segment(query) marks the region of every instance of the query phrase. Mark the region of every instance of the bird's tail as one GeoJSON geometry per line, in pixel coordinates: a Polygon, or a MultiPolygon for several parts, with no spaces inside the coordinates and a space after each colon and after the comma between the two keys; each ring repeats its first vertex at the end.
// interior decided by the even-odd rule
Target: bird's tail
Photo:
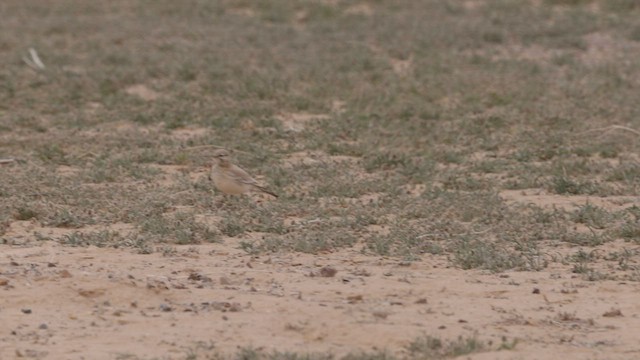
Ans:
{"type": "Polygon", "coordinates": [[[255,185],[254,185],[256,188],[263,192],[272,196],[276,198],[278,198],[278,195],[272,192],[261,186],[255,185]]]}

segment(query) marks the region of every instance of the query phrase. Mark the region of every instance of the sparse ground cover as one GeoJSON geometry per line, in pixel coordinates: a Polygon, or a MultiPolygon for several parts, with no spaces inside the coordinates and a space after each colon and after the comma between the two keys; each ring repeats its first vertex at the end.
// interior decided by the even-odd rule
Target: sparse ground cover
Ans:
{"type": "Polygon", "coordinates": [[[629,335],[640,329],[640,310],[632,295],[640,283],[639,161],[640,7],[636,1],[268,1],[26,1],[10,0],[0,3],[0,160],[0,284],[0,317],[10,319],[0,329],[0,355],[45,358],[92,358],[92,349],[102,357],[141,358],[275,357],[444,358],[467,354],[475,358],[541,358],[575,350],[577,358],[629,358],[640,351],[629,335]],[[215,147],[231,148],[240,163],[281,196],[276,200],[258,195],[231,200],[215,193],[206,173],[215,147]],[[56,311],[47,293],[64,294],[61,299],[83,303],[85,312],[39,321],[20,311],[24,299],[34,299],[30,307],[56,311]],[[272,342],[251,331],[267,331],[273,318],[262,316],[280,302],[294,301],[300,312],[275,326],[272,342]],[[126,334],[150,331],[141,348],[123,346],[121,353],[100,340],[106,329],[126,334]],[[234,337],[206,336],[209,312],[227,321],[234,337]],[[197,336],[178,325],[196,312],[205,317],[197,336]],[[308,313],[327,318],[324,329],[303,315],[305,306],[324,304],[325,312],[308,309],[308,313]],[[162,324],[178,328],[170,340],[147,329],[162,329],[162,324]],[[399,328],[415,310],[422,326],[399,328]],[[45,67],[23,60],[35,48],[45,67]],[[87,328],[92,329],[84,342],[69,340],[87,328]],[[130,306],[124,311],[105,309],[105,303],[130,306]],[[403,288],[385,287],[385,278],[401,283],[403,288]],[[90,266],[80,261],[85,251],[92,260],[90,266]],[[386,342],[367,341],[372,333],[386,342]],[[402,293],[412,300],[390,300],[402,293]]]}

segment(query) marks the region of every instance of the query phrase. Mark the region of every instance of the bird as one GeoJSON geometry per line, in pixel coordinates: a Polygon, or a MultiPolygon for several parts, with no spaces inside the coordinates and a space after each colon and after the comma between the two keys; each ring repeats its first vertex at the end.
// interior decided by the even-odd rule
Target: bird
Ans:
{"type": "Polygon", "coordinates": [[[251,175],[241,168],[231,162],[229,152],[225,149],[218,149],[213,153],[214,163],[212,166],[209,178],[212,180],[216,188],[225,194],[236,195],[240,195],[254,190],[258,190],[274,197],[278,199],[278,195],[261,186],[251,175]]]}

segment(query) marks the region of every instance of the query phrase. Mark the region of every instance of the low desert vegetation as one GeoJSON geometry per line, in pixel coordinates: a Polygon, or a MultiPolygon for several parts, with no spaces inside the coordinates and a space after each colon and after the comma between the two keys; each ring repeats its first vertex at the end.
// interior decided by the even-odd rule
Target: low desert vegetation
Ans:
{"type": "MultiPolygon", "coordinates": [[[[235,240],[249,254],[288,252],[326,253],[346,248],[407,262],[435,255],[462,269],[539,271],[552,263],[569,264],[568,271],[591,280],[611,279],[638,280],[640,165],[640,109],[637,105],[640,69],[640,5],[634,0],[462,1],[212,1],[197,0],[140,2],[121,0],[107,2],[7,0],[0,7],[8,20],[0,23],[0,164],[0,235],[3,243],[23,245],[49,239],[70,246],[128,247],[145,254],[178,245],[235,240]],[[207,177],[214,149],[229,148],[238,162],[281,196],[277,199],[259,195],[235,198],[217,193],[207,177]],[[15,236],[14,227],[23,222],[31,224],[30,236],[15,236]]],[[[443,350],[430,339],[411,345],[417,359],[459,355],[482,347],[467,340],[445,345],[463,350],[443,350]]]]}
{"type": "MultiPolygon", "coordinates": [[[[416,259],[426,254],[446,256],[460,268],[539,270],[552,261],[567,261],[575,251],[587,251],[612,242],[622,242],[627,250],[639,242],[635,198],[638,194],[637,76],[640,66],[629,59],[640,53],[638,9],[634,2],[616,1],[476,2],[437,1],[400,5],[376,1],[301,2],[275,1],[267,5],[248,2],[134,3],[122,0],[112,6],[68,0],[51,5],[32,1],[28,12],[23,2],[9,1],[2,7],[17,20],[2,25],[0,54],[4,59],[0,110],[3,159],[0,187],[0,230],[6,243],[15,242],[9,230],[13,222],[28,221],[40,227],[66,230],[18,241],[54,240],[72,246],[132,246],[146,253],[165,244],[194,244],[240,237],[243,248],[252,253],[295,251],[317,253],[355,246],[370,254],[416,259]],[[232,149],[236,158],[282,196],[277,200],[258,197],[235,199],[217,194],[206,176],[211,154],[218,146],[232,149]],[[572,208],[504,199],[503,191],[531,190],[574,199],[572,208]],[[598,206],[587,199],[620,197],[617,206],[598,206]],[[35,49],[44,67],[36,67],[28,49],[35,49]],[[111,230],[112,224],[125,224],[127,229],[111,230]]],[[[625,266],[635,271],[633,255],[625,266]]]]}
{"type": "MultiPolygon", "coordinates": [[[[505,339],[497,346],[479,341],[476,336],[466,337],[461,337],[451,340],[444,340],[438,337],[430,336],[422,336],[412,340],[405,350],[409,358],[415,359],[434,360],[450,359],[465,355],[492,350],[508,350],[514,348],[517,343],[516,339],[509,341],[505,339]]],[[[323,353],[307,353],[267,352],[248,347],[239,349],[234,356],[235,359],[250,360],[330,360],[338,359],[345,360],[395,360],[399,358],[387,351],[351,353],[341,356],[323,353]]],[[[222,359],[225,357],[217,352],[214,343],[199,343],[187,350],[186,359],[192,360],[201,359],[222,359]]],[[[127,359],[127,355],[123,353],[121,359],[127,359]]]]}

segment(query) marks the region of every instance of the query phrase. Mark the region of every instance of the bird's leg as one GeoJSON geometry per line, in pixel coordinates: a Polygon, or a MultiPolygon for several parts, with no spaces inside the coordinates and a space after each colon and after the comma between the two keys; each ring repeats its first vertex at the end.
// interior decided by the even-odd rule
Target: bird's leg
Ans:
{"type": "Polygon", "coordinates": [[[229,206],[229,202],[228,195],[224,194],[221,195],[223,196],[214,197],[213,200],[213,207],[218,209],[219,210],[224,210],[229,206]]]}

